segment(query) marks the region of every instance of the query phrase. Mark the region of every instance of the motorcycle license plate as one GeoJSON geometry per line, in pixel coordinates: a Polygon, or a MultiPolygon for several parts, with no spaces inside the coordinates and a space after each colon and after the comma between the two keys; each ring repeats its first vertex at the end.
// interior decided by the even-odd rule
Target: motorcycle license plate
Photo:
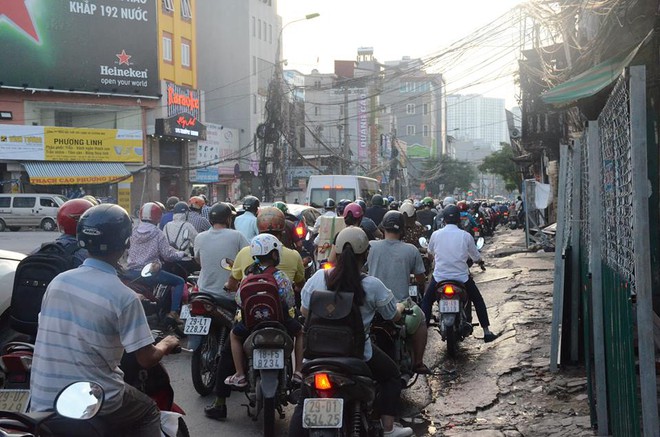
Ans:
{"type": "Polygon", "coordinates": [[[304,400],[303,415],[303,428],[341,428],[343,420],[343,404],[344,400],[341,398],[309,398],[304,400]]]}
{"type": "Polygon", "coordinates": [[[409,285],[409,296],[414,297],[418,296],[418,290],[417,285],[409,285]]]}
{"type": "Polygon", "coordinates": [[[189,335],[208,335],[210,328],[212,319],[209,317],[188,317],[185,322],[184,329],[184,334],[189,335]]]}
{"type": "Polygon", "coordinates": [[[253,352],[253,367],[255,370],[274,369],[284,369],[284,349],[255,349],[253,352]]]}
{"type": "Polygon", "coordinates": [[[190,317],[190,306],[188,305],[184,305],[181,307],[180,318],[180,319],[184,320],[190,317]]]}
{"type": "Polygon", "coordinates": [[[19,413],[26,413],[27,411],[30,399],[30,390],[16,390],[9,389],[5,390],[0,390],[0,411],[7,411],[19,413]]]}
{"type": "Polygon", "coordinates": [[[441,299],[439,302],[439,308],[441,313],[458,313],[460,306],[460,301],[456,299],[441,299]]]}

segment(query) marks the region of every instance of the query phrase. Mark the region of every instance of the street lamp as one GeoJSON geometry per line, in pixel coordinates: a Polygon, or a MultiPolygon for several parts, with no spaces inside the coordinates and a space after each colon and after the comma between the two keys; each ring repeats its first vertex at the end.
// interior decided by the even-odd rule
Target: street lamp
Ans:
{"type": "Polygon", "coordinates": [[[284,103],[282,93],[283,67],[280,59],[281,51],[283,30],[290,24],[315,18],[321,15],[318,13],[311,13],[302,18],[291,21],[282,26],[277,37],[277,43],[273,77],[269,86],[268,99],[266,103],[266,122],[264,128],[260,161],[260,173],[265,200],[270,202],[271,198],[271,187],[268,179],[266,150],[267,144],[271,144],[273,152],[272,157],[274,176],[278,174],[278,169],[281,173],[282,197],[285,201],[286,191],[286,175],[284,169],[284,161],[281,148],[277,147],[280,142],[280,134],[283,129],[283,107],[284,103]]]}

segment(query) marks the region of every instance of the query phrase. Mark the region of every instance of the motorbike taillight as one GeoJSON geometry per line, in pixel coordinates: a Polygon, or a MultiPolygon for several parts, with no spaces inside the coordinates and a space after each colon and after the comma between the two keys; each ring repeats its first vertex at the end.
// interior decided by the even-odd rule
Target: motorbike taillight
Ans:
{"type": "Polygon", "coordinates": [[[213,305],[203,300],[193,300],[190,305],[191,307],[190,311],[192,315],[203,315],[208,313],[212,311],[214,307],[213,305]]]}
{"type": "Polygon", "coordinates": [[[321,269],[324,270],[328,270],[334,267],[333,263],[329,262],[325,262],[321,264],[321,269]]]}
{"type": "Polygon", "coordinates": [[[306,235],[307,230],[306,229],[305,224],[302,220],[300,221],[299,221],[295,228],[296,235],[297,235],[299,239],[303,239],[306,235]]]}
{"type": "Polygon", "coordinates": [[[333,385],[328,374],[326,373],[315,373],[314,376],[314,386],[316,390],[329,390],[333,388],[333,385]]]}
{"type": "Polygon", "coordinates": [[[455,295],[456,291],[452,285],[448,284],[443,287],[443,294],[448,297],[452,297],[455,295]]]}

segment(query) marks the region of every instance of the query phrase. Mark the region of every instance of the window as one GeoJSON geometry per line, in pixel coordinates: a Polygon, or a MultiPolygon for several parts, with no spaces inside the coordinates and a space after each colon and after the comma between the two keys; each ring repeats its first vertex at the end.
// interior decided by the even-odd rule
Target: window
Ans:
{"type": "Polygon", "coordinates": [[[272,44],[272,25],[269,24],[268,27],[268,39],[270,44],[272,44]]]}
{"type": "Polygon", "coordinates": [[[415,104],[407,104],[406,107],[406,113],[409,114],[415,114],[415,104]]]}
{"type": "Polygon", "coordinates": [[[191,43],[189,40],[185,39],[182,38],[181,47],[181,63],[183,67],[191,68],[191,43]]]}
{"type": "Polygon", "coordinates": [[[167,12],[172,13],[174,10],[173,0],[163,0],[162,3],[163,11],[167,13],[167,12]]]}
{"type": "Polygon", "coordinates": [[[253,114],[257,114],[257,99],[255,94],[254,93],[252,97],[253,103],[253,114]]]}
{"type": "Polygon", "coordinates": [[[190,2],[190,0],[181,0],[181,14],[183,18],[188,19],[192,19],[192,10],[190,2]]]}
{"type": "Polygon", "coordinates": [[[266,41],[267,41],[267,24],[264,20],[263,22],[263,40],[266,41]]]}
{"type": "Polygon", "coordinates": [[[423,109],[423,113],[424,115],[428,115],[429,111],[429,105],[428,103],[424,103],[423,109]]]}
{"type": "Polygon", "coordinates": [[[255,37],[256,37],[256,19],[253,15],[252,20],[252,36],[255,37]]]}
{"type": "Polygon", "coordinates": [[[11,199],[10,197],[0,197],[0,208],[6,208],[10,207],[11,199]]]}
{"type": "Polygon", "coordinates": [[[56,207],[58,206],[52,198],[40,198],[40,205],[43,207],[56,207]]]}
{"type": "Polygon", "coordinates": [[[262,40],[262,22],[260,18],[258,21],[258,39],[262,40]]]}
{"type": "Polygon", "coordinates": [[[319,109],[319,107],[317,106],[315,106],[314,109],[315,116],[318,116],[320,112],[319,109]]]}
{"type": "Polygon", "coordinates": [[[427,125],[423,125],[423,135],[424,137],[428,137],[429,135],[429,126],[427,125]]]}
{"type": "Polygon", "coordinates": [[[172,63],[173,59],[172,54],[172,34],[165,32],[163,34],[162,41],[163,59],[165,62],[172,63]]]}
{"type": "Polygon", "coordinates": [[[415,135],[415,125],[407,125],[406,128],[406,134],[410,136],[413,135],[415,135]]]}
{"type": "Polygon", "coordinates": [[[13,207],[18,208],[32,208],[35,206],[36,198],[37,197],[14,197],[13,207]]]}
{"type": "Polygon", "coordinates": [[[252,69],[253,73],[251,74],[256,75],[257,73],[257,60],[256,56],[253,56],[252,59],[252,69]]]}

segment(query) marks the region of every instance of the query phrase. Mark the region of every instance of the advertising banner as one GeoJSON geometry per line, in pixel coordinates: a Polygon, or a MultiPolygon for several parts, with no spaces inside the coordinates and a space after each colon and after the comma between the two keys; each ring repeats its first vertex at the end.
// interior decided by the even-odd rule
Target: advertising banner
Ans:
{"type": "Polygon", "coordinates": [[[358,133],[358,160],[361,162],[368,160],[368,144],[369,134],[368,111],[368,98],[366,94],[361,94],[357,103],[358,107],[357,113],[358,133]]]}
{"type": "Polygon", "coordinates": [[[9,160],[34,161],[108,162],[143,163],[142,131],[138,130],[94,129],[78,128],[8,125],[0,125],[0,159],[9,160]]]}
{"type": "Polygon", "coordinates": [[[167,136],[184,139],[193,140],[201,140],[206,139],[206,126],[201,123],[196,117],[188,113],[181,113],[181,114],[165,119],[155,119],[155,135],[167,136]]]}
{"type": "Polygon", "coordinates": [[[238,133],[236,129],[229,129],[217,124],[206,124],[206,140],[199,140],[196,145],[191,144],[189,151],[189,159],[192,166],[199,166],[208,163],[210,166],[199,168],[191,172],[191,180],[195,182],[206,183],[218,182],[219,175],[235,177],[235,168],[238,163],[237,157],[239,152],[238,141],[238,133]]]}
{"type": "Polygon", "coordinates": [[[4,60],[0,69],[0,81],[3,85],[32,89],[48,89],[97,93],[112,93],[158,97],[160,92],[158,73],[158,57],[157,4],[156,0],[96,0],[92,1],[50,0],[14,0],[0,2],[0,59],[4,60]]]}

